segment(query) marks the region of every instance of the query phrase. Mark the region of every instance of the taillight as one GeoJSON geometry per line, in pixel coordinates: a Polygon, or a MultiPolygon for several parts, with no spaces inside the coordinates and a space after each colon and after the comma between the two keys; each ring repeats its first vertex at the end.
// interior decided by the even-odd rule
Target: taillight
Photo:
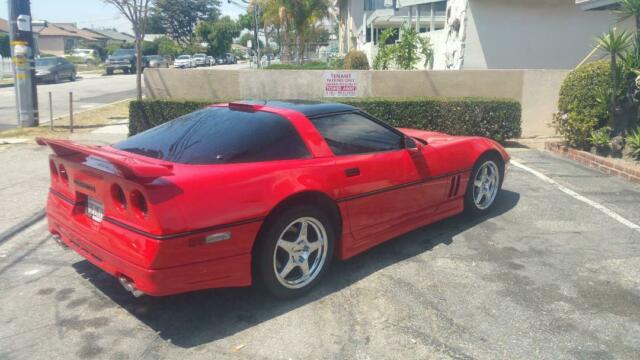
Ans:
{"type": "Polygon", "coordinates": [[[126,209],[127,205],[126,198],[124,191],[121,186],[117,184],[113,184],[111,187],[111,194],[113,201],[115,205],[119,210],[123,210],[126,209]]]}
{"type": "Polygon", "coordinates": [[[56,165],[53,160],[50,160],[49,164],[50,166],[51,178],[57,180],[59,175],[58,176],[58,171],[56,165]]]}
{"type": "Polygon", "coordinates": [[[69,179],[68,174],[64,165],[60,164],[59,167],[59,171],[60,177],[62,180],[64,184],[68,184],[69,179]]]}
{"type": "Polygon", "coordinates": [[[139,190],[135,190],[130,193],[130,201],[132,208],[137,215],[142,216],[146,216],[148,212],[148,208],[146,199],[142,193],[139,190]]]}

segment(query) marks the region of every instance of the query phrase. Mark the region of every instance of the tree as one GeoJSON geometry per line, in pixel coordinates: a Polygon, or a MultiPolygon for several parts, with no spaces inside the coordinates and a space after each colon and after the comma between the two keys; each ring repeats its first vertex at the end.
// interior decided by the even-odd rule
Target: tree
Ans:
{"type": "MultiPolygon", "coordinates": [[[[247,47],[248,42],[249,40],[253,42],[254,41],[254,37],[252,33],[246,32],[240,36],[240,37],[236,42],[236,43],[241,45],[247,47]]],[[[263,44],[262,40],[259,40],[260,46],[262,48],[264,48],[264,44],[263,44]]]]}
{"type": "Polygon", "coordinates": [[[240,35],[240,29],[237,23],[227,15],[215,21],[201,22],[197,27],[197,32],[201,39],[209,43],[208,52],[211,55],[218,56],[226,53],[230,51],[233,39],[240,35]]]}
{"type": "Polygon", "coordinates": [[[394,37],[396,33],[396,28],[386,28],[380,35],[377,54],[373,62],[373,68],[377,70],[388,70],[391,63],[394,57],[395,45],[387,43],[389,39],[394,37]]]}
{"type": "Polygon", "coordinates": [[[148,17],[146,23],[146,32],[149,34],[163,34],[167,32],[167,31],[163,24],[163,20],[161,15],[157,11],[153,11],[148,17]]]}
{"type": "Polygon", "coordinates": [[[133,30],[135,39],[136,59],[136,76],[137,98],[138,100],[142,100],[142,85],[141,80],[142,70],[142,47],[141,45],[145,35],[146,26],[150,0],[103,0],[107,3],[114,5],[127,19],[131,23],[133,30]]]}
{"type": "Polygon", "coordinates": [[[298,62],[302,65],[304,57],[304,50],[306,43],[305,34],[305,30],[314,25],[321,20],[329,15],[329,2],[326,0],[282,0],[290,11],[293,21],[293,25],[296,32],[296,45],[298,49],[298,62]]]}
{"type": "Polygon", "coordinates": [[[613,27],[609,32],[602,35],[597,40],[598,46],[608,52],[610,56],[611,80],[609,108],[610,110],[610,125],[614,128],[617,135],[624,133],[626,130],[626,124],[616,124],[616,117],[619,81],[620,71],[618,64],[618,58],[624,56],[625,51],[629,48],[631,35],[625,31],[619,32],[613,27]]]}
{"type": "Polygon", "coordinates": [[[167,37],[163,36],[154,40],[158,47],[158,54],[163,56],[167,56],[173,58],[174,58],[180,53],[181,49],[174,41],[167,37]]]}
{"type": "Polygon", "coordinates": [[[434,51],[429,37],[422,37],[418,36],[418,40],[420,45],[420,53],[425,57],[424,66],[425,69],[432,69],[433,65],[434,57],[434,51]]]}
{"type": "Polygon", "coordinates": [[[418,35],[415,29],[411,26],[403,26],[401,30],[401,37],[396,45],[395,58],[397,66],[404,70],[413,70],[419,60],[417,55],[418,49],[418,35]]]}
{"type": "Polygon", "coordinates": [[[161,18],[162,25],[164,26],[168,35],[182,46],[186,46],[192,39],[197,24],[201,21],[209,21],[218,19],[220,15],[220,0],[156,0],[156,10],[161,18]]]}

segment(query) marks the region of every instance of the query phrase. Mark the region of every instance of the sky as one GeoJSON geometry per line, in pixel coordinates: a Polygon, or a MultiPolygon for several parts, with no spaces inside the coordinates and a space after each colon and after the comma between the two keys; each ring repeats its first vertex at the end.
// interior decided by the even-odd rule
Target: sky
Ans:
{"type": "MultiPolygon", "coordinates": [[[[105,4],[104,0],[31,0],[31,4],[32,16],[34,20],[46,20],[50,22],[65,22],[76,23],[79,28],[89,28],[93,27],[100,28],[115,28],[119,31],[124,32],[131,33],[131,27],[128,22],[116,9],[113,5],[105,4]]],[[[226,0],[221,1],[223,14],[231,16],[235,18],[244,11],[232,4],[228,4],[226,0]]],[[[0,18],[8,19],[8,0],[0,0],[0,18]]]]}

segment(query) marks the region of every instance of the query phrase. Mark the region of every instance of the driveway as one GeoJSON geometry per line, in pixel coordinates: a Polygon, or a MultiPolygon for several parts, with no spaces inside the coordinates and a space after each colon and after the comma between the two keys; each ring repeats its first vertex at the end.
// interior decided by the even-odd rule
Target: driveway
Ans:
{"type": "Polygon", "coordinates": [[[74,253],[60,249],[49,238],[44,220],[0,245],[0,359],[75,358],[149,359],[153,358],[312,359],[489,359],[506,358],[529,359],[603,359],[640,358],[640,231],[633,227],[640,223],[640,186],[591,171],[545,153],[526,149],[510,149],[519,166],[512,166],[495,210],[486,218],[470,219],[460,216],[414,231],[345,262],[336,262],[321,284],[308,296],[290,301],[276,300],[253,288],[211,290],[163,298],[132,298],[116,281],[74,253]]]}
{"type": "MultiPolygon", "coordinates": [[[[69,92],[74,92],[74,111],[77,112],[122,100],[136,97],[135,84],[135,75],[123,75],[119,74],[111,76],[103,76],[99,74],[80,74],[77,82],[63,82],[56,84],[38,84],[38,98],[40,117],[42,123],[49,121],[50,112],[48,98],[48,93],[52,92],[53,114],[54,118],[69,115],[69,92]]],[[[17,126],[14,87],[0,88],[0,131],[17,126]]]]}

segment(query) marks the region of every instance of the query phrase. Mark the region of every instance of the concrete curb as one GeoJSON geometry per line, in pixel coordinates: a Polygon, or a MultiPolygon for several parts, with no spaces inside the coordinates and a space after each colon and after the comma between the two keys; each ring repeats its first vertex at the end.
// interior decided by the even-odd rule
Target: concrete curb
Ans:
{"type": "Polygon", "coordinates": [[[45,213],[44,208],[29,217],[18,224],[1,233],[0,234],[0,245],[31,226],[45,217],[45,213]]]}

